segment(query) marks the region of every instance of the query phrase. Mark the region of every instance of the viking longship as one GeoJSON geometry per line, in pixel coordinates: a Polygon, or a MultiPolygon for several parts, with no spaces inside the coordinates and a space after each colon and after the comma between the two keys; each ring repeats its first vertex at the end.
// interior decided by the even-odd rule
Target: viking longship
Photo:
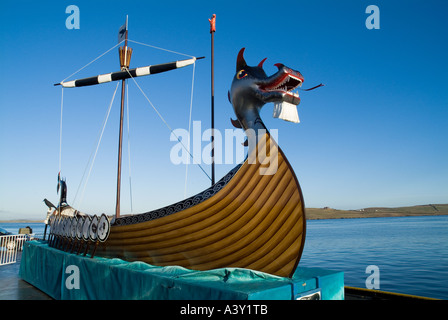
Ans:
{"type": "MultiPolygon", "coordinates": [[[[121,259],[129,261],[139,261],[158,266],[176,265],[195,270],[206,270],[228,267],[246,268],[284,277],[292,277],[299,262],[304,247],[306,223],[303,197],[299,183],[291,165],[261,120],[259,111],[264,104],[274,102],[274,117],[298,123],[297,109],[300,99],[295,90],[304,80],[301,73],[278,63],[278,72],[268,77],[263,69],[264,60],[254,67],[248,66],[244,58],[244,48],[237,55],[236,72],[229,93],[229,98],[238,119],[232,121],[233,125],[245,131],[248,138],[248,151],[246,159],[218,181],[202,192],[184,200],[162,208],[139,214],[120,214],[119,197],[119,181],[117,187],[116,216],[82,214],[66,203],[66,187],[63,178],[58,182],[62,189],[59,204],[52,212],[49,221],[50,228],[49,242],[51,246],[74,252],[121,259]]],[[[192,64],[197,58],[158,65],[129,69],[129,63],[132,51],[125,42],[124,47],[120,48],[121,71],[88,78],[57,83],[65,87],[78,87],[116,81],[147,75],[152,75],[192,64]]],[[[124,32],[127,40],[127,23],[124,32]]],[[[121,154],[121,136],[119,151],[121,154]]]]}

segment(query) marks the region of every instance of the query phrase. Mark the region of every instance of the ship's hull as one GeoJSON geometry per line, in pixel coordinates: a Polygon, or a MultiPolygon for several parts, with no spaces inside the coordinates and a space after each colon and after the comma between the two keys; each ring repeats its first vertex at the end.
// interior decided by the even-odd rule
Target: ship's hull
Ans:
{"type": "Polygon", "coordinates": [[[252,164],[250,158],[209,189],[196,196],[174,205],[147,213],[121,217],[112,222],[109,239],[98,247],[97,255],[121,258],[128,261],[141,261],[160,266],[177,265],[196,270],[205,270],[226,267],[238,267],[256,270],[280,276],[291,277],[300,259],[304,244],[306,224],[303,198],[298,181],[287,159],[274,141],[266,134],[267,139],[260,139],[257,162],[252,164]],[[277,161],[277,169],[274,174],[260,174],[266,167],[263,163],[267,148],[270,161],[277,161]]]}

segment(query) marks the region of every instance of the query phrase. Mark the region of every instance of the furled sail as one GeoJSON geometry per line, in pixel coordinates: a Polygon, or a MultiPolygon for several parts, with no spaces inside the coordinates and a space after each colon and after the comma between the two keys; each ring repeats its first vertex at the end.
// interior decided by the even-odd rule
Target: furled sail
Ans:
{"type": "Polygon", "coordinates": [[[205,58],[200,56],[199,58],[193,57],[193,58],[184,60],[180,60],[172,62],[142,67],[121,71],[105,74],[100,75],[92,77],[74,80],[65,82],[61,82],[54,85],[61,85],[67,88],[80,87],[100,84],[115,81],[127,79],[134,77],[145,76],[147,75],[160,73],[184,67],[193,64],[196,60],[205,58]]]}

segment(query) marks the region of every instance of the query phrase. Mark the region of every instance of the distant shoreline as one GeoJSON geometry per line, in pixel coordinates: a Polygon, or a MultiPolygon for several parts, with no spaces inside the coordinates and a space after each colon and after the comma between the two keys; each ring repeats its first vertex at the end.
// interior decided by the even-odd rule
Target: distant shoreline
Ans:
{"type": "MultiPolygon", "coordinates": [[[[355,210],[340,210],[327,207],[321,208],[306,208],[306,219],[309,220],[336,219],[368,218],[393,217],[422,216],[431,216],[448,215],[448,204],[430,204],[426,205],[421,205],[405,207],[374,207],[355,210]]],[[[45,221],[43,220],[13,219],[15,220],[0,220],[0,223],[42,223],[45,221]]]]}
{"type": "Polygon", "coordinates": [[[397,207],[393,208],[383,207],[374,207],[355,210],[340,210],[327,207],[323,208],[306,208],[306,216],[307,220],[334,219],[363,218],[397,217],[418,216],[431,216],[448,215],[448,204],[429,204],[427,205],[421,205],[405,207],[397,207]]]}
{"type": "Polygon", "coordinates": [[[342,219],[350,219],[377,218],[398,217],[407,217],[440,216],[444,216],[448,215],[448,214],[397,214],[391,214],[363,215],[345,215],[325,216],[326,217],[320,216],[316,216],[313,214],[309,214],[308,210],[306,215],[306,220],[321,220],[342,219]]]}
{"type": "Polygon", "coordinates": [[[0,223],[44,223],[44,220],[35,220],[19,219],[14,219],[12,220],[0,220],[0,223]]]}

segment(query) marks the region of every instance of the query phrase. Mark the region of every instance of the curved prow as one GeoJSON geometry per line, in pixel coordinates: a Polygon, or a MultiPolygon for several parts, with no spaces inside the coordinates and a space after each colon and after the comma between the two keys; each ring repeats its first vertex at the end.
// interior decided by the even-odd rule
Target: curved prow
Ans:
{"type": "Polygon", "coordinates": [[[249,156],[241,166],[237,166],[227,177],[202,193],[191,198],[187,202],[152,212],[120,218],[111,227],[111,232],[104,248],[99,248],[102,255],[121,258],[130,261],[141,261],[160,266],[177,265],[196,270],[206,270],[225,267],[238,267],[251,269],[291,278],[301,257],[305,238],[305,213],[302,195],[297,179],[288,161],[274,140],[267,132],[256,147],[257,156],[249,156]],[[179,211],[172,211],[177,207],[184,208],[179,211]],[[251,164],[250,159],[256,159],[251,164]]]}

